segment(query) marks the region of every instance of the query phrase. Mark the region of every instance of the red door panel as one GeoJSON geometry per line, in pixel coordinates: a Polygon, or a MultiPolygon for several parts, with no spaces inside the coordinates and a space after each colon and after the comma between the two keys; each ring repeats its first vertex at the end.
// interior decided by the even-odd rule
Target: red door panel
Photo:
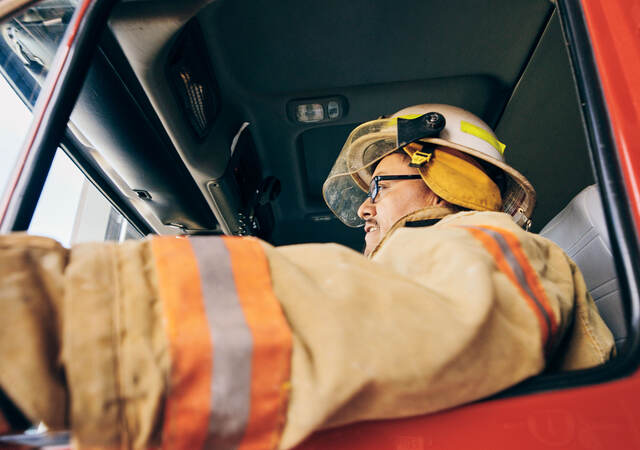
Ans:
{"type": "Polygon", "coordinates": [[[502,449],[506,450],[571,449],[589,450],[610,449],[640,449],[640,374],[636,373],[631,377],[604,384],[483,402],[478,403],[435,414],[407,419],[363,423],[325,431],[317,434],[298,448],[307,450],[318,449],[375,449],[420,450],[502,449]]]}

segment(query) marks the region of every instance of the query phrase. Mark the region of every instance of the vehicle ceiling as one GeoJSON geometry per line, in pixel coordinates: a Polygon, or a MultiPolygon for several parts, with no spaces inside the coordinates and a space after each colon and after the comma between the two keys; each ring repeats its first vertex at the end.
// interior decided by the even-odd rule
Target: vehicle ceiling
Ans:
{"type": "MultiPolygon", "coordinates": [[[[222,225],[234,211],[231,203],[212,197],[207,184],[223,176],[229,162],[232,139],[246,121],[257,152],[252,160],[261,165],[262,176],[273,175],[281,181],[282,193],[272,205],[276,223],[269,240],[275,244],[335,241],[360,249],[363,237],[362,229],[349,229],[332,216],[321,198],[321,185],[351,128],[409,105],[421,103],[449,103],[470,110],[495,127],[499,138],[507,144],[506,160],[529,178],[539,194],[532,230],[539,230],[583,187],[593,182],[577,101],[560,26],[552,3],[547,0],[458,0],[446,2],[427,0],[377,1],[364,0],[292,1],[281,2],[222,0],[204,2],[122,1],[109,22],[115,41],[103,43],[103,55],[122,80],[149,125],[161,137],[152,145],[171,155],[144,170],[123,175],[129,186],[154,191],[144,182],[170,166],[179,167],[180,177],[160,176],[169,191],[176,182],[193,186],[177,188],[167,205],[193,205],[182,212],[193,228],[216,229],[209,216],[212,208],[222,225]],[[206,66],[217,94],[217,116],[205,138],[196,138],[168,79],[167,68],[185,24],[194,29],[194,19],[198,29],[189,45],[197,49],[200,63],[206,66]],[[336,121],[306,125],[295,122],[287,112],[290,101],[339,96],[346,102],[345,115],[336,121]]],[[[97,142],[85,121],[77,126],[109,160],[109,145],[97,142]]],[[[150,153],[131,142],[127,148],[130,162],[140,152],[150,153]]],[[[115,120],[128,120],[113,105],[115,120]]]]}

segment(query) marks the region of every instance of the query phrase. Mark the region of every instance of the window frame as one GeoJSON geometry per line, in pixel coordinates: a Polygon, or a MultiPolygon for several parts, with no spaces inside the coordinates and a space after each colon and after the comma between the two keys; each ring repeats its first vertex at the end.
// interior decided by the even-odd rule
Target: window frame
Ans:
{"type": "Polygon", "coordinates": [[[100,192],[116,211],[120,214],[143,236],[154,233],[152,229],[130,202],[123,198],[112,181],[106,177],[102,169],[96,166],[94,161],[87,157],[80,148],[82,144],[76,139],[71,130],[67,128],[65,133],[60,142],[60,147],[93,186],[100,192]]]}
{"type": "MultiPolygon", "coordinates": [[[[626,344],[620,356],[613,361],[607,371],[607,376],[616,378],[626,376],[638,368],[640,353],[640,292],[638,287],[640,278],[640,243],[633,212],[632,197],[626,188],[621,150],[614,139],[615,130],[612,122],[609,108],[613,106],[611,97],[607,102],[601,77],[603,67],[598,67],[594,53],[594,41],[601,39],[602,30],[589,29],[582,4],[590,1],[559,0],[558,5],[562,25],[567,44],[581,107],[581,111],[586,131],[592,165],[602,200],[614,258],[629,331],[626,344]]],[[[601,60],[601,66],[606,65],[601,60]]]]}
{"type": "Polygon", "coordinates": [[[0,232],[26,231],[30,223],[56,151],[62,140],[69,117],[82,86],[98,42],[111,11],[117,0],[82,0],[75,11],[61,42],[33,111],[33,119],[19,159],[18,168],[8,186],[0,211],[0,232]]]}

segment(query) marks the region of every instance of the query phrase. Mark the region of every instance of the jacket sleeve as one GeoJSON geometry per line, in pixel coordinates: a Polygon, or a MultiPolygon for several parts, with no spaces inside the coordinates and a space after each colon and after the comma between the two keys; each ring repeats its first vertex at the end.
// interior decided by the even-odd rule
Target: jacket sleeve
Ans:
{"type": "Polygon", "coordinates": [[[598,315],[575,265],[552,242],[521,230],[505,214],[469,213],[454,216],[429,229],[402,228],[389,237],[372,261],[343,247],[332,245],[309,245],[266,249],[277,296],[294,331],[292,363],[292,389],[283,441],[285,447],[296,443],[314,429],[370,419],[408,416],[441,410],[485,397],[541,372],[552,359],[565,369],[585,368],[606,361],[613,345],[611,334],[598,315]]]}
{"type": "Polygon", "coordinates": [[[68,397],[65,387],[63,369],[58,359],[60,351],[58,306],[63,302],[63,273],[68,260],[68,251],[52,240],[19,234],[10,236],[0,236],[0,362],[0,386],[11,400],[18,405],[21,411],[31,419],[44,421],[54,427],[61,427],[65,425],[68,397]]]}
{"type": "MultiPolygon", "coordinates": [[[[338,245],[305,245],[276,248],[255,239],[204,237],[184,239],[161,237],[138,243],[80,245],[67,254],[59,247],[44,254],[61,254],[59,263],[26,262],[20,273],[49,273],[58,284],[43,296],[60,325],[41,332],[59,342],[59,356],[41,354],[36,372],[53,373],[46,382],[64,399],[70,398],[69,422],[81,447],[126,445],[137,448],[162,444],[165,448],[292,447],[316,430],[366,419],[400,417],[431,412],[484,397],[540,372],[556,354],[565,334],[577,347],[567,368],[594,365],[605,360],[612,342],[588,307],[588,298],[570,261],[551,243],[523,232],[498,217],[492,222],[465,215],[429,229],[398,229],[372,260],[338,245]],[[587,340],[573,327],[576,305],[585,302],[584,319],[594,332],[587,340]],[[54,376],[62,365],[66,375],[66,384],[54,376]]],[[[10,396],[35,419],[42,413],[27,408],[35,395],[13,389],[10,396]]],[[[2,289],[11,289],[12,299],[24,299],[25,291],[15,290],[10,268],[2,267],[2,289]]],[[[26,248],[24,242],[10,241],[2,255],[26,248]]],[[[17,285],[36,286],[44,281],[21,278],[17,285]]],[[[9,339],[0,356],[11,355],[9,339]]]]}

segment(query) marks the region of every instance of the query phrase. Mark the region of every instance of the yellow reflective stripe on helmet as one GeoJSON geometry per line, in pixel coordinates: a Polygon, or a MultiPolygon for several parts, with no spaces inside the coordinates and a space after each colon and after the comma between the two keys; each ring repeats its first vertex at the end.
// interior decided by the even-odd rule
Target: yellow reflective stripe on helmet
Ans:
{"type": "Polygon", "coordinates": [[[491,145],[503,155],[506,145],[501,142],[495,137],[490,133],[484,129],[465,121],[461,121],[461,131],[470,134],[479,138],[485,141],[491,145]]]}
{"type": "Polygon", "coordinates": [[[391,124],[397,123],[397,119],[400,118],[409,120],[410,119],[414,119],[423,115],[425,114],[409,114],[407,115],[406,115],[395,117],[388,119],[389,120],[391,124]]]}

